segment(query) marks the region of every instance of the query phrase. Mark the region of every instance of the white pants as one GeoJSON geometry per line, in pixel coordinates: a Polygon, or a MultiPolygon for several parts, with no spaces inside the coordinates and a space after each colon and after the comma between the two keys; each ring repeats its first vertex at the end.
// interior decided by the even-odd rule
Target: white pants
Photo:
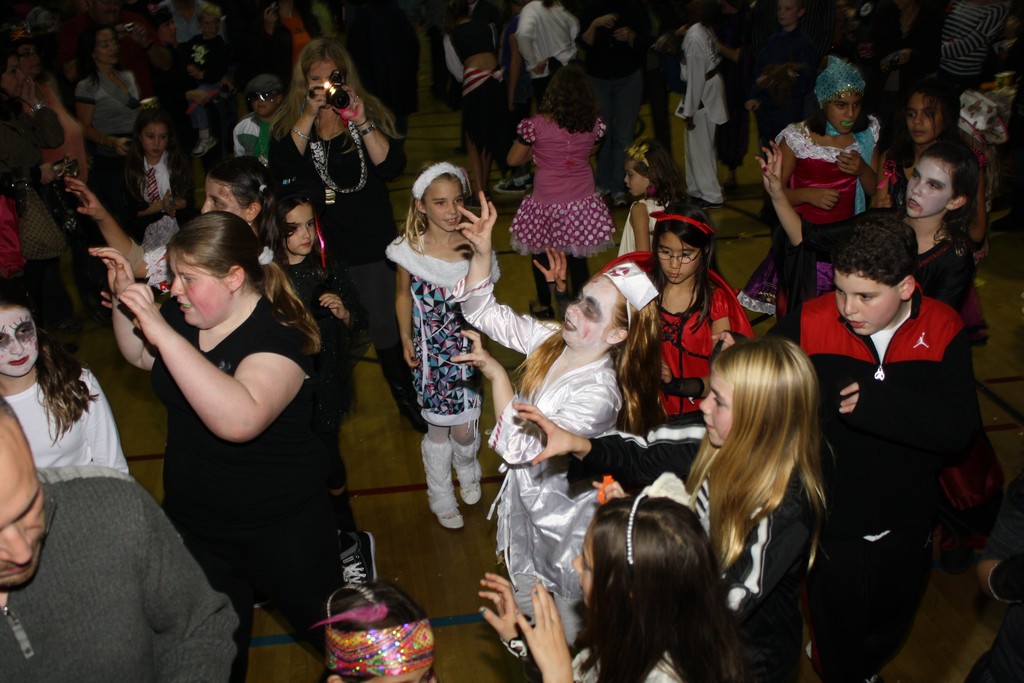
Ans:
{"type": "Polygon", "coordinates": [[[685,131],[685,165],[687,192],[693,197],[698,197],[712,203],[719,203],[723,201],[723,196],[717,175],[717,156],[715,146],[715,136],[717,124],[711,122],[705,107],[697,110],[693,117],[694,129],[685,131]]]}

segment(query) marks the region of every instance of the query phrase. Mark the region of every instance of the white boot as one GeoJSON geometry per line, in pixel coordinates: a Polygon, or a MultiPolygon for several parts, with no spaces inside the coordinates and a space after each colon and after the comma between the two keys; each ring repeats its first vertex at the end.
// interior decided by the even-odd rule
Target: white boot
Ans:
{"type": "Polygon", "coordinates": [[[481,441],[481,437],[478,433],[469,445],[462,445],[449,436],[453,454],[453,463],[459,480],[461,498],[467,505],[473,505],[481,499],[481,468],[477,456],[481,441]]]}
{"type": "Polygon", "coordinates": [[[427,483],[429,507],[443,527],[454,529],[462,528],[464,524],[455,496],[451,473],[452,459],[452,449],[449,440],[437,444],[425,436],[420,443],[427,483]]]}

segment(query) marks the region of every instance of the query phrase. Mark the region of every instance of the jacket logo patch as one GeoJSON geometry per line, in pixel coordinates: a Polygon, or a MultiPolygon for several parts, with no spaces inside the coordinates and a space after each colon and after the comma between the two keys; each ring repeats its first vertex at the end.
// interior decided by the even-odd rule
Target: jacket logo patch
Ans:
{"type": "Polygon", "coordinates": [[[925,334],[926,334],[923,330],[912,348],[916,348],[921,347],[930,348],[929,344],[925,343],[925,334]]]}

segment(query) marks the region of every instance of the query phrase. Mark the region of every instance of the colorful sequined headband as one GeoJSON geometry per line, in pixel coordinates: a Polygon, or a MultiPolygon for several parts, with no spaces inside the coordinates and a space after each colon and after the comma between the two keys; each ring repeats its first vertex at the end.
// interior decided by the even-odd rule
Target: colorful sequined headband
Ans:
{"type": "Polygon", "coordinates": [[[385,617],[388,609],[381,604],[348,611],[316,623],[311,628],[326,625],[325,638],[326,651],[325,662],[328,671],[345,676],[370,677],[399,675],[431,666],[434,660],[434,636],[427,619],[391,627],[358,631],[341,631],[330,627],[330,624],[352,619],[373,621],[385,617]],[[364,617],[356,613],[367,610],[379,610],[368,617],[364,617]],[[382,607],[384,616],[376,616],[382,607]]]}
{"type": "Polygon", "coordinates": [[[635,161],[639,161],[645,165],[649,166],[646,156],[649,150],[649,144],[645,142],[638,142],[626,150],[627,157],[635,161]]]}
{"type": "Polygon", "coordinates": [[[863,95],[865,87],[865,81],[860,71],[852,63],[831,54],[828,59],[828,66],[818,75],[814,88],[814,94],[820,105],[849,94],[863,95]]]}
{"type": "Polygon", "coordinates": [[[656,223],[669,220],[681,221],[692,225],[696,227],[702,232],[707,235],[714,236],[716,231],[713,226],[706,222],[701,221],[688,217],[677,214],[668,213],[664,211],[658,211],[650,214],[650,217],[655,219],[656,223]]]}

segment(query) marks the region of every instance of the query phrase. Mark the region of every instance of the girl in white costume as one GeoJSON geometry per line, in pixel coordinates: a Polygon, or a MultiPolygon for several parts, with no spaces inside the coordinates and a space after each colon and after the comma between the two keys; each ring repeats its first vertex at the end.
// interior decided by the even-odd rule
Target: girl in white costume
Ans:
{"type": "MultiPolygon", "coordinates": [[[[461,335],[465,324],[452,290],[466,277],[472,249],[458,230],[464,198],[469,189],[469,181],[464,171],[445,161],[426,168],[413,184],[411,200],[404,231],[386,250],[387,257],[397,265],[396,308],[404,358],[413,371],[413,382],[428,431],[423,438],[421,448],[427,483],[429,505],[441,525],[454,530],[464,525],[455,497],[451,473],[453,464],[459,477],[461,497],[466,504],[475,504],[481,497],[481,469],[477,456],[480,443],[478,424],[481,408],[478,374],[473,368],[451,362],[452,357],[468,350],[468,341],[461,335]]],[[[491,275],[496,281],[498,276],[496,265],[491,275]]]]}
{"type": "MultiPolygon", "coordinates": [[[[664,418],[657,396],[660,364],[657,292],[646,275],[635,264],[625,263],[590,280],[566,311],[564,325],[536,320],[497,303],[493,296],[491,233],[496,217],[495,208],[482,199],[480,218],[462,209],[471,222],[463,224],[463,233],[474,248],[467,278],[455,288],[466,320],[498,343],[528,355],[520,369],[519,398],[551,411],[552,420],[572,430],[597,436],[615,426],[633,432],[658,424],[664,418]]],[[[571,483],[566,476],[567,464],[550,461],[533,468],[528,463],[544,449],[540,431],[518,419],[512,403],[516,393],[506,372],[482,347],[473,332],[474,351],[452,359],[477,366],[491,382],[497,422],[489,442],[510,468],[499,496],[498,553],[503,553],[521,611],[531,613],[530,590],[538,579],[554,594],[569,640],[573,640],[580,624],[577,609],[582,593],[572,566],[596,507],[596,494],[589,480],[571,483]]],[[[558,279],[564,280],[564,269],[556,267],[558,279]]]]}

